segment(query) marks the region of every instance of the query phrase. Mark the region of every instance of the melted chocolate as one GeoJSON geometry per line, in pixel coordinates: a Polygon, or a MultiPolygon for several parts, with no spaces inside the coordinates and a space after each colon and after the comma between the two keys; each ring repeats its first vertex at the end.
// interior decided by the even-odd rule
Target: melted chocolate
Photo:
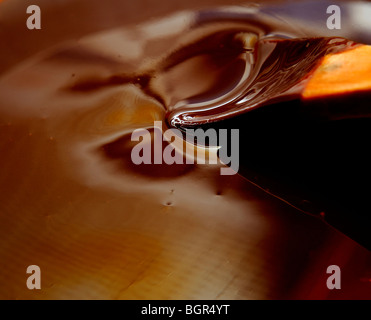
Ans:
{"type": "MultiPolygon", "coordinates": [[[[149,7],[147,2],[113,1],[75,1],[57,2],[43,1],[43,26],[40,32],[29,33],[24,26],[25,7],[15,0],[0,3],[2,13],[0,30],[4,46],[0,54],[0,162],[2,169],[0,176],[0,298],[11,299],[168,299],[368,298],[370,253],[358,244],[309,215],[304,215],[257,188],[241,176],[219,176],[219,165],[136,166],[130,161],[131,133],[136,128],[152,129],[154,120],[162,120],[169,125],[194,126],[234,116],[288,94],[294,95],[318,60],[330,50],[342,49],[353,44],[344,39],[317,37],[262,13],[254,6],[215,9],[215,1],[177,1],[161,2],[149,7]],[[347,282],[347,289],[330,291],[324,286],[326,266],[338,264],[347,282]],[[26,267],[33,264],[39,265],[42,273],[42,291],[28,290],[25,285],[26,267]],[[158,19],[175,12],[179,15],[158,19]],[[64,26],[57,17],[65,16],[64,26]]],[[[243,173],[248,177],[263,176],[252,156],[243,173]]],[[[267,111],[258,109],[252,112],[256,130],[262,127],[266,116],[256,117],[256,113],[267,111]]],[[[250,136],[245,135],[242,142],[245,151],[249,151],[250,136]]],[[[280,105],[271,108],[280,114],[280,105]]],[[[252,139],[261,132],[253,131],[252,139]]]]}
{"type": "Polygon", "coordinates": [[[290,39],[292,40],[268,39],[259,41],[255,49],[254,56],[255,61],[252,67],[251,74],[242,84],[238,84],[238,87],[231,90],[224,97],[220,97],[220,101],[212,103],[206,102],[192,109],[192,103],[186,103],[168,114],[168,120],[171,124],[182,126],[197,125],[217,121],[246,112],[247,111],[266,104],[284,100],[289,100],[300,96],[306,81],[314,69],[320,62],[322,57],[331,52],[337,52],[356,45],[350,41],[344,39],[330,38],[311,38],[307,39],[290,39]]]}

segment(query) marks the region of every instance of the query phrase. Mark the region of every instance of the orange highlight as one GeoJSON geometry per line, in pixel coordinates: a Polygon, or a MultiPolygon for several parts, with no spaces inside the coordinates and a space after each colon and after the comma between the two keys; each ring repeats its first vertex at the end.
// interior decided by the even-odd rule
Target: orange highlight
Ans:
{"type": "Polygon", "coordinates": [[[339,94],[358,91],[371,90],[371,46],[362,45],[353,49],[339,53],[325,56],[320,66],[315,71],[302,94],[303,99],[307,99],[339,94]]]}

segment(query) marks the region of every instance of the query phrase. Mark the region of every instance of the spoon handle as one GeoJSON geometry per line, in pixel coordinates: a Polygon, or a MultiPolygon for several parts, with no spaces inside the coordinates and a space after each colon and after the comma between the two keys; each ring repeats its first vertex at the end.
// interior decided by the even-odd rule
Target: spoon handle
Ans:
{"type": "Polygon", "coordinates": [[[315,70],[313,74],[302,93],[302,99],[314,99],[334,95],[349,93],[357,91],[371,90],[371,46],[361,45],[354,48],[338,53],[326,55],[319,66],[315,70]]]}

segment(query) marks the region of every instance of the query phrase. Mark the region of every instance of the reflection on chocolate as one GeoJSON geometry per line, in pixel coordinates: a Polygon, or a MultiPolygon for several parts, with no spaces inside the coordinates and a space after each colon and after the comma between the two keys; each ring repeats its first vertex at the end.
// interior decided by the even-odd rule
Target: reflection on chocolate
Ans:
{"type": "Polygon", "coordinates": [[[253,52],[254,60],[250,73],[244,81],[224,96],[220,97],[220,101],[212,102],[207,101],[202,104],[198,104],[197,108],[192,108],[192,103],[186,103],[181,107],[173,111],[168,115],[170,119],[170,123],[182,126],[194,125],[211,122],[224,119],[231,116],[237,115],[267,103],[291,99],[299,96],[308,77],[319,62],[322,57],[329,53],[337,52],[356,45],[350,41],[339,38],[306,38],[304,39],[285,40],[279,39],[264,39],[258,42],[257,46],[253,52]]]}
{"type": "MultiPolygon", "coordinates": [[[[250,95],[253,105],[267,101],[265,94],[287,93],[329,48],[343,48],[353,43],[337,38],[313,38],[284,25],[279,20],[256,14],[252,7],[200,11],[182,11],[173,16],[164,16],[187,6],[198,9],[200,1],[171,2],[168,9],[158,8],[122,19],[121,15],[133,10],[123,1],[114,1],[121,10],[96,1],[89,2],[89,8],[104,7],[85,16],[79,11],[90,10],[77,0],[69,7],[79,18],[67,15],[68,4],[55,4],[69,23],[61,31],[46,14],[51,8],[45,8],[45,25],[39,35],[32,35],[32,46],[15,19],[14,35],[25,37],[24,51],[13,42],[14,57],[4,50],[0,65],[0,166],[0,297],[6,299],[179,299],[370,298],[370,251],[312,216],[305,215],[259,189],[241,176],[220,176],[219,165],[134,166],[130,161],[130,133],[137,128],[152,128],[154,120],[161,120],[169,126],[176,115],[183,125],[192,125],[220,119],[242,112],[249,104],[236,105],[239,99],[250,95]],[[326,286],[326,267],[332,264],[341,266],[344,290],[329,291],[326,286]],[[36,264],[41,268],[42,290],[28,290],[26,286],[26,267],[36,264]],[[278,79],[283,82],[277,87],[272,86],[278,79]],[[26,59],[25,55],[40,52],[26,59]],[[276,77],[271,81],[273,67],[276,77]],[[298,40],[286,40],[296,35],[298,40]],[[210,104],[216,108],[206,110],[210,104]]],[[[13,39],[8,35],[3,38],[11,44],[13,39]]],[[[245,148],[249,141],[247,136],[243,141],[245,148]]],[[[210,2],[202,1],[204,7],[210,2]]]]}

